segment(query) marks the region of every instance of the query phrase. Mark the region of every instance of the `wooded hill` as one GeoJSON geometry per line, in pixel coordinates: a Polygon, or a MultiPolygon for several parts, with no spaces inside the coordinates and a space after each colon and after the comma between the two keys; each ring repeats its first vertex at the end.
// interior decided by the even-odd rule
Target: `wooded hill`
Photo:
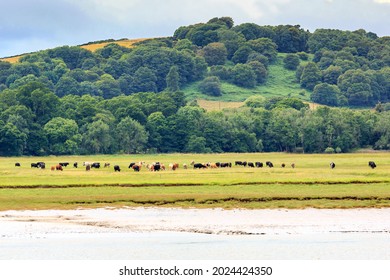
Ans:
{"type": "Polygon", "coordinates": [[[249,22],[235,26],[231,17],[221,17],[203,23],[179,27],[171,37],[142,40],[128,47],[109,41],[103,42],[102,48],[89,50],[84,46],[73,47],[65,46],[25,55],[15,64],[0,60],[0,155],[77,154],[81,153],[190,152],[304,151],[309,152],[337,151],[345,152],[356,148],[369,146],[379,149],[389,149],[390,130],[385,127],[390,96],[390,37],[380,37],[364,30],[348,31],[321,29],[311,33],[297,25],[261,26],[249,22]],[[216,112],[206,112],[199,108],[193,99],[199,97],[221,100],[246,101],[246,108],[216,112]],[[310,111],[302,100],[333,106],[376,107],[376,112],[326,108],[310,111]]]}

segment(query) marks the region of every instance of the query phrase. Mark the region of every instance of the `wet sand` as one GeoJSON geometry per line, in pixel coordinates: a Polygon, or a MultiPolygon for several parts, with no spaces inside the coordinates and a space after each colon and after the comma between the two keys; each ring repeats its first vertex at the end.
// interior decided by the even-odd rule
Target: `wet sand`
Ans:
{"type": "Polygon", "coordinates": [[[170,208],[112,208],[65,210],[52,210],[4,211],[0,212],[0,236],[11,235],[17,227],[18,234],[23,234],[19,225],[23,225],[26,234],[35,225],[39,224],[36,230],[44,231],[61,229],[65,231],[68,229],[77,230],[81,232],[131,232],[160,231],[187,232],[211,234],[235,234],[239,235],[280,234],[301,234],[310,233],[341,232],[390,233],[390,209],[349,209],[343,210],[339,209],[325,210],[314,209],[292,210],[283,209],[273,210],[247,210],[235,209],[231,210],[215,209],[192,209],[170,208]]]}

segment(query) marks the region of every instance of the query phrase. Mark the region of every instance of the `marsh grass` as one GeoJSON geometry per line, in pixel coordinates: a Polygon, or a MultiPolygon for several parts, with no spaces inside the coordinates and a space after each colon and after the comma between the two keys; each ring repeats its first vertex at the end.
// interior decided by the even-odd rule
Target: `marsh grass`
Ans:
{"type": "Polygon", "coordinates": [[[384,207],[390,207],[390,161],[388,153],[366,153],[326,155],[273,153],[257,154],[176,154],[132,155],[109,155],[61,157],[34,157],[0,158],[0,210],[15,209],[69,209],[81,207],[165,206],[186,207],[261,208],[304,208],[308,207],[323,208],[384,207]],[[163,163],[168,167],[169,163],[177,161],[181,167],[175,171],[150,172],[143,167],[139,173],[127,168],[129,163],[141,161],[147,163],[158,161],[163,163]],[[233,168],[197,170],[190,168],[186,170],[182,168],[183,163],[188,164],[193,160],[197,162],[232,162],[233,168]],[[234,166],[235,160],[258,161],[272,161],[275,167],[253,168],[234,166]],[[83,161],[99,161],[102,166],[108,161],[112,167],[96,169],[87,172],[82,165],[83,161]],[[51,171],[49,167],[59,162],[70,162],[69,166],[62,171],[51,171]],[[30,163],[44,160],[46,164],[46,170],[31,168],[30,163]],[[368,160],[374,160],[378,166],[375,170],[368,167],[368,160]],[[120,165],[122,170],[119,174],[112,169],[115,164],[120,165]],[[331,171],[329,167],[329,161],[334,161],[337,167],[331,171]],[[79,168],[73,168],[73,162],[78,162],[79,168]],[[14,167],[15,162],[21,163],[21,167],[14,167]],[[295,170],[289,166],[293,162],[296,166],[295,170]],[[285,163],[286,167],[281,169],[281,163],[285,163]]]}

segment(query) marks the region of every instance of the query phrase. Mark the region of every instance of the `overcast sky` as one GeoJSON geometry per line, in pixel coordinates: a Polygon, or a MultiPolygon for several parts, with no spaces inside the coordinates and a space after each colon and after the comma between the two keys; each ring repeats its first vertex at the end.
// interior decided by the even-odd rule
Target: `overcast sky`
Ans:
{"type": "Polygon", "coordinates": [[[214,17],[228,16],[232,17],[236,25],[247,22],[251,22],[261,25],[298,24],[312,32],[318,28],[329,28],[345,30],[355,30],[361,28],[375,33],[379,36],[390,36],[390,0],[2,0],[1,5],[0,28],[0,57],[4,57],[66,45],[76,45],[98,40],[128,38],[142,38],[171,36],[178,27],[206,21],[214,17]]]}

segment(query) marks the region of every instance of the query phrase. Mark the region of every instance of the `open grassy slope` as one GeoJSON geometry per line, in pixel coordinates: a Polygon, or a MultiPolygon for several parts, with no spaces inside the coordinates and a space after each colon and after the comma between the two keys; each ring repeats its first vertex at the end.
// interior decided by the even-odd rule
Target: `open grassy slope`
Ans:
{"type": "MultiPolygon", "coordinates": [[[[229,102],[231,101],[236,102],[240,102],[244,101],[249,97],[253,95],[260,95],[265,98],[278,97],[295,97],[307,101],[310,99],[310,92],[301,88],[295,77],[295,71],[285,69],[283,66],[283,59],[286,54],[278,53],[277,61],[269,66],[268,71],[269,75],[267,81],[264,85],[260,85],[250,89],[237,86],[226,82],[222,82],[222,96],[218,97],[214,97],[202,94],[198,88],[200,82],[193,83],[182,89],[189,100],[198,99],[214,100],[229,102]]],[[[307,62],[300,62],[303,64],[307,62]]]]}

